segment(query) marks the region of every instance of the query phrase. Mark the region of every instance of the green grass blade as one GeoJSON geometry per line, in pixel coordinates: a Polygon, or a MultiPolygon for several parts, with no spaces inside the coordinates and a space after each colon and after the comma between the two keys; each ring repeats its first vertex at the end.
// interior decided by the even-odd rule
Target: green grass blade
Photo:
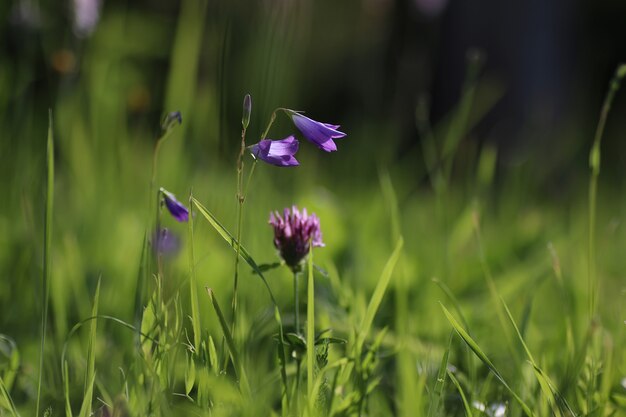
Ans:
{"type": "Polygon", "coordinates": [[[47,142],[47,179],[46,196],[45,215],[44,238],[43,268],[42,279],[42,319],[39,370],[37,390],[36,411],[36,416],[39,416],[41,397],[41,387],[43,374],[45,342],[47,325],[47,318],[49,298],[50,264],[50,254],[52,235],[53,201],[54,203],[54,149],[53,126],[52,110],[49,108],[49,120],[47,142]]]}
{"type": "MultiPolygon", "coordinates": [[[[97,320],[93,320],[90,327],[90,334],[88,344],[87,366],[85,379],[84,396],[80,412],[79,417],[87,417],[91,414],[91,410],[93,393],[93,387],[95,379],[95,354],[97,330],[97,320]]],[[[100,278],[96,288],[92,312],[92,317],[97,317],[98,313],[99,296],[100,288],[100,278]]]]}
{"type": "Polygon", "coordinates": [[[440,304],[447,319],[452,325],[454,329],[464,341],[502,384],[509,392],[519,404],[526,415],[530,417],[534,417],[534,414],[529,407],[512,389],[504,379],[491,361],[478,345],[445,307],[443,304],[440,304]]]}
{"type": "MultiPolygon", "coordinates": [[[[6,387],[2,377],[0,377],[0,401],[1,399],[0,405],[4,406],[11,414],[10,415],[14,417],[19,417],[19,414],[11,397],[6,387]]],[[[0,410],[0,416],[2,413],[0,410]]]]}
{"type": "Polygon", "coordinates": [[[71,406],[70,398],[69,379],[69,374],[68,363],[64,360],[62,363],[62,376],[64,384],[65,408],[66,413],[66,417],[73,417],[71,406]]]}
{"type": "Polygon", "coordinates": [[[244,370],[232,335],[228,325],[212,289],[207,287],[207,291],[212,305],[216,313],[226,341],[235,370],[238,381],[239,379],[240,388],[243,394],[248,398],[250,397],[250,390],[247,377],[244,370]]]}
{"type": "MultiPolygon", "coordinates": [[[[189,262],[190,286],[191,312],[191,316],[192,326],[194,334],[193,338],[194,342],[194,347],[197,352],[200,348],[201,332],[201,325],[199,309],[199,304],[197,290],[197,284],[195,272],[194,243],[193,245],[193,216],[191,215],[188,220],[188,232],[189,262]]],[[[189,207],[192,206],[193,197],[190,192],[189,207]]]]}
{"type": "Polygon", "coordinates": [[[198,210],[218,233],[231,247],[236,253],[239,247],[239,255],[253,270],[263,281],[275,306],[277,305],[276,301],[267,281],[263,274],[262,270],[249,253],[243,246],[239,246],[235,237],[219,222],[215,216],[211,213],[196,199],[192,197],[191,199],[198,210]]]}
{"type": "Polygon", "coordinates": [[[449,338],[448,345],[445,351],[438,371],[437,378],[434,389],[434,399],[430,402],[428,414],[429,417],[435,415],[440,415],[440,411],[441,401],[443,397],[444,393],[445,380],[448,363],[449,355],[450,350],[452,341],[453,333],[451,333],[449,338]]]}
{"type": "Polygon", "coordinates": [[[600,146],[607,118],[611,108],[614,97],[620,86],[622,80],[626,75],[626,64],[620,64],[617,68],[613,77],[610,82],[601,111],[599,120],[594,137],[594,141],[589,156],[589,164],[591,171],[588,200],[589,207],[588,232],[588,275],[589,315],[591,320],[595,316],[597,292],[598,283],[596,279],[595,228],[596,214],[597,184],[600,171],[601,159],[600,146]]]}
{"type": "Polygon", "coordinates": [[[193,204],[198,210],[218,233],[231,247],[235,252],[239,248],[239,255],[253,270],[262,280],[266,288],[274,306],[274,317],[278,325],[280,342],[278,347],[279,351],[279,356],[281,363],[281,378],[283,382],[283,393],[284,397],[288,391],[287,385],[286,366],[286,355],[284,349],[284,335],[282,321],[278,305],[269,285],[261,269],[249,253],[244,246],[239,246],[233,236],[198,200],[192,197],[193,204]]]}
{"type": "Polygon", "coordinates": [[[448,370],[447,372],[448,376],[453,383],[457,389],[461,397],[463,404],[466,417],[473,417],[473,415],[471,407],[461,386],[458,380],[454,375],[453,373],[448,370]]]}
{"type": "Polygon", "coordinates": [[[446,284],[437,278],[432,278],[432,282],[436,284],[445,294],[450,300],[454,309],[458,315],[464,328],[469,328],[468,323],[464,316],[460,307],[460,303],[459,303],[457,298],[446,284]]]}
{"type": "Polygon", "coordinates": [[[82,405],[79,413],[79,417],[90,417],[92,414],[91,409],[91,405],[93,394],[93,390],[95,379],[95,372],[87,383],[87,390],[84,396],[82,405]]]}
{"type": "Polygon", "coordinates": [[[533,367],[534,372],[536,376],[541,389],[551,408],[553,413],[557,417],[561,417],[562,415],[560,410],[557,404],[548,379],[544,372],[539,368],[523,338],[521,333],[506,303],[501,299],[502,304],[508,317],[517,335],[519,340],[522,345],[530,363],[533,367]]]}
{"type": "Polygon", "coordinates": [[[392,276],[393,271],[401,253],[404,242],[402,237],[400,237],[397,242],[395,248],[385,266],[366,310],[366,313],[359,327],[359,333],[356,344],[357,354],[362,353],[362,348],[366,338],[370,331],[375,316],[377,312],[392,276]]]}
{"type": "Polygon", "coordinates": [[[314,376],[314,361],[316,352],[315,345],[315,324],[314,320],[315,316],[314,301],[315,301],[314,292],[313,256],[313,245],[309,242],[308,268],[307,287],[307,327],[306,338],[307,348],[306,352],[307,362],[307,394],[309,397],[309,404],[311,404],[314,400],[312,396],[314,376]]]}

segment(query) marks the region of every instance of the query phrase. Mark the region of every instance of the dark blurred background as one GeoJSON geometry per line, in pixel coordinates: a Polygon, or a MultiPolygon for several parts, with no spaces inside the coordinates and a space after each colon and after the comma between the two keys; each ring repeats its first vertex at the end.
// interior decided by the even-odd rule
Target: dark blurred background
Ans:
{"type": "MultiPolygon", "coordinates": [[[[58,109],[71,102],[66,122],[85,119],[92,143],[153,140],[162,113],[178,108],[184,117],[185,152],[197,162],[207,158],[231,161],[236,151],[242,95],[250,91],[254,100],[253,125],[260,132],[274,107],[283,106],[305,111],[315,119],[341,124],[350,134],[339,149],[352,155],[334,163],[364,178],[373,175],[370,163],[422,166],[420,131],[416,125],[416,108],[420,102],[435,133],[459,103],[468,70],[468,53],[480,54],[481,60],[471,122],[462,139],[470,160],[486,142],[498,147],[499,173],[521,166],[537,181],[553,189],[587,174],[586,160],[604,94],[615,67],[626,56],[626,2],[615,0],[598,1],[540,0],[505,2],[494,0],[434,0],[256,1],[198,0],[168,1],[76,0],[71,1],[5,0],[0,7],[0,122],[3,128],[0,150],[5,156],[1,174],[6,178],[17,170],[23,148],[42,149],[46,124],[32,122],[49,108],[58,109]],[[118,138],[97,138],[102,124],[119,133],[118,138]]],[[[626,100],[617,98],[603,144],[604,179],[621,176],[626,157],[623,134],[626,100]]],[[[423,171],[417,171],[416,183],[423,182],[423,171]]],[[[319,158],[312,150],[309,158],[319,158]]]]}

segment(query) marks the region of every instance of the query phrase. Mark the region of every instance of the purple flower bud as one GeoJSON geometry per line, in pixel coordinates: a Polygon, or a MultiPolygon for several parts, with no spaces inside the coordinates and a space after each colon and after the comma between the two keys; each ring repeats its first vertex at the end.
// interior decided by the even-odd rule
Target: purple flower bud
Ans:
{"type": "Polygon", "coordinates": [[[279,251],[281,257],[290,268],[295,272],[299,271],[301,262],[309,252],[310,248],[310,244],[314,247],[323,247],[319,218],[314,214],[308,215],[306,208],[300,212],[296,206],[292,206],[291,212],[288,208],[284,209],[283,218],[278,212],[270,213],[269,224],[274,228],[274,245],[279,251]]]}
{"type": "Polygon", "coordinates": [[[262,140],[256,144],[250,146],[249,149],[253,157],[260,159],[270,164],[282,167],[299,165],[299,163],[294,156],[298,150],[299,143],[292,135],[282,140],[272,140],[266,139],[262,140]]]}
{"type": "Polygon", "coordinates": [[[243,104],[242,123],[244,129],[248,129],[247,128],[249,124],[252,107],[252,103],[250,94],[246,94],[244,98],[243,104]]]}
{"type": "Polygon", "coordinates": [[[163,200],[168,210],[175,220],[182,222],[188,222],[189,213],[188,209],[181,203],[179,202],[173,194],[167,191],[163,187],[159,190],[163,197],[163,200]]]}
{"type": "Polygon", "coordinates": [[[337,129],[341,126],[319,122],[311,119],[297,112],[290,110],[287,111],[291,117],[293,122],[306,138],[321,149],[327,152],[336,151],[337,149],[336,145],[333,139],[345,138],[346,134],[338,130],[337,129]]]}
{"type": "Polygon", "coordinates": [[[166,228],[162,228],[157,232],[155,232],[153,237],[154,247],[153,245],[154,251],[158,254],[172,256],[177,254],[180,248],[181,244],[179,237],[172,232],[166,228]]]}
{"type": "Polygon", "coordinates": [[[91,34],[95,29],[98,23],[100,16],[101,5],[102,1],[100,0],[73,0],[74,18],[74,32],[80,37],[85,37],[91,34]]]}
{"type": "Polygon", "coordinates": [[[164,117],[164,118],[161,125],[162,130],[165,132],[177,126],[182,124],[182,116],[180,112],[178,111],[174,111],[169,113],[164,117]]]}

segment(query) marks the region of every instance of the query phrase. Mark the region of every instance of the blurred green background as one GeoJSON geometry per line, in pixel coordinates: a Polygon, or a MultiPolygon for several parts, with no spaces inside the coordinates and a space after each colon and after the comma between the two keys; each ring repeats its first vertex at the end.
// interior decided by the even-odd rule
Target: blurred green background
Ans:
{"type": "MultiPolygon", "coordinates": [[[[248,143],[256,142],[276,106],[302,110],[316,120],[339,124],[348,137],[338,140],[339,151],[327,155],[302,139],[296,170],[258,165],[246,205],[243,242],[260,262],[275,262],[268,212],[297,203],[320,215],[326,247],[316,252],[316,262],[341,279],[341,289],[322,279],[320,325],[347,335],[370,295],[399,231],[407,240],[396,286],[407,296],[410,319],[399,328],[412,338],[414,360],[436,363],[449,329],[436,301],[447,299],[430,278],[442,279],[466,308],[479,338],[484,336],[496,356],[506,357],[492,333],[493,309],[481,308],[487,300],[472,222],[479,216],[485,253],[504,299],[518,312],[536,305],[528,335],[537,350],[556,351],[565,340],[564,316],[574,321],[574,336],[579,337],[585,329],[588,153],[607,83],[625,50],[624,2],[531,1],[507,6],[497,1],[398,0],[294,1],[236,1],[4,0],[0,6],[0,228],[0,332],[13,338],[23,355],[14,398],[21,405],[34,401],[39,341],[47,112],[53,109],[56,171],[49,344],[44,397],[56,404],[60,381],[59,352],[71,327],[89,314],[97,280],[102,277],[101,311],[132,323],[143,234],[149,223],[149,187],[152,152],[163,113],[180,110],[184,121],[161,150],[157,183],[185,200],[190,190],[232,231],[236,222],[235,173],[243,95],[250,93],[254,102],[248,143]],[[449,181],[437,192],[427,163],[430,139],[437,150],[433,169],[449,166],[449,181]],[[567,283],[555,282],[548,242],[557,250],[567,283]],[[401,224],[390,221],[396,198],[401,224]],[[442,156],[443,144],[451,141],[456,152],[442,156]],[[554,297],[564,297],[565,315],[554,297]]],[[[626,99],[617,94],[604,139],[597,235],[602,314],[619,347],[624,340],[624,271],[626,193],[623,169],[626,159],[626,99]]],[[[197,217],[195,234],[199,287],[212,286],[226,306],[232,286],[233,254],[209,226],[197,217]]],[[[98,363],[115,364],[102,370],[101,379],[112,381],[132,350],[131,333],[103,323],[98,363]]],[[[269,306],[259,279],[244,271],[242,303],[248,326],[269,306]]],[[[188,267],[184,252],[166,261],[167,292],[185,284],[188,267]]],[[[271,285],[285,310],[290,311],[291,276],[280,270],[271,273],[271,285]]],[[[269,136],[278,140],[296,131],[286,117],[279,117],[269,136]]],[[[385,299],[378,325],[393,325],[396,297],[385,299]]],[[[202,291],[201,310],[206,328],[218,329],[202,291]]],[[[626,375],[624,351],[615,357],[616,374],[626,375]]],[[[167,219],[167,226],[185,241],[186,228],[167,219]]],[[[547,361],[560,370],[567,358],[554,355],[547,361]]]]}

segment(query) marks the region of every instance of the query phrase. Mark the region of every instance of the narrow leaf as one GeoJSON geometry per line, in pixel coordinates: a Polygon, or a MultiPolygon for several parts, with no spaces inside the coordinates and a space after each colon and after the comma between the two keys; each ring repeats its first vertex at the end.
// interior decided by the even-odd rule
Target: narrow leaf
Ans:
{"type": "Polygon", "coordinates": [[[401,253],[404,242],[402,237],[400,237],[397,242],[395,248],[387,262],[384,268],[380,278],[368,305],[365,315],[359,327],[359,334],[356,345],[357,353],[361,352],[366,337],[369,333],[375,316],[381,303],[391,278],[393,271],[401,253]]]}
{"type": "Polygon", "coordinates": [[[235,370],[242,392],[246,397],[250,397],[250,390],[245,372],[240,361],[240,358],[232,335],[228,325],[212,289],[207,287],[207,292],[213,307],[216,313],[226,341],[235,370]]]}
{"type": "Polygon", "coordinates": [[[502,384],[509,392],[519,404],[526,415],[530,417],[534,417],[534,414],[528,406],[511,388],[501,375],[497,369],[478,345],[467,332],[456,320],[443,304],[440,304],[447,319],[452,325],[454,329],[464,341],[502,384]]]}

